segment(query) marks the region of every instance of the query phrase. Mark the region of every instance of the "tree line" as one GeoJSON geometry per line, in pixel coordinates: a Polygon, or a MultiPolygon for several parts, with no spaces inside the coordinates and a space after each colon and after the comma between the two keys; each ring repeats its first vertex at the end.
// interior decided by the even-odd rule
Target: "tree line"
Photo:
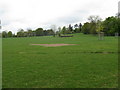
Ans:
{"type": "Polygon", "coordinates": [[[119,16],[115,16],[107,17],[103,22],[102,19],[98,16],[91,16],[88,18],[89,22],[84,23],[84,24],[82,28],[82,33],[87,34],[96,34],[100,32],[104,32],[105,35],[110,36],[114,36],[116,32],[117,33],[120,35],[120,18],[117,17],[119,16]]]}
{"type": "Polygon", "coordinates": [[[88,18],[88,22],[86,22],[82,25],[81,23],[73,25],[73,27],[70,23],[68,27],[64,26],[62,27],[58,27],[58,30],[54,24],[53,27],[53,28],[47,30],[43,30],[43,28],[38,28],[35,30],[30,29],[30,28],[26,31],[22,29],[19,29],[19,30],[16,35],[12,33],[12,31],[7,32],[5,31],[2,32],[2,36],[3,38],[12,37],[26,37],[41,36],[47,36],[54,35],[52,36],[59,35],[64,34],[62,35],[69,34],[78,33],[91,34],[95,35],[99,33],[100,32],[104,32],[104,34],[110,36],[114,36],[116,32],[117,33],[118,33],[119,36],[120,34],[120,18],[119,18],[116,16],[107,17],[104,21],[98,16],[91,16],[88,18]]]}
{"type": "Polygon", "coordinates": [[[2,36],[3,38],[12,37],[27,37],[40,36],[47,36],[54,35],[54,31],[51,29],[47,30],[43,30],[43,28],[37,28],[36,30],[28,29],[26,30],[28,31],[26,31],[22,29],[18,29],[20,30],[16,33],[18,34],[13,34],[12,31],[7,32],[5,31],[2,32],[2,36]]]}
{"type": "Polygon", "coordinates": [[[29,29],[31,28],[27,29],[27,31],[23,30],[24,29],[19,29],[16,35],[11,32],[13,31],[7,31],[9,32],[5,31],[2,32],[2,36],[3,38],[12,37],[26,37],[41,36],[53,36],[61,34],[65,34],[80,33],[81,31],[82,26],[81,22],[80,25],[76,24],[74,26],[75,29],[73,29],[73,27],[70,23],[69,27],[64,26],[63,28],[59,27],[58,30],[55,25],[52,25],[52,27],[55,27],[47,30],[42,29],[44,28],[38,28],[35,30],[29,29]]]}

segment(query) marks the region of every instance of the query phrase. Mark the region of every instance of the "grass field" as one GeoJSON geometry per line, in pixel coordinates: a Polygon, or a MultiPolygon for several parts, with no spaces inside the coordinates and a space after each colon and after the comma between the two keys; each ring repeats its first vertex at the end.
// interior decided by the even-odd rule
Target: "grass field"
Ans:
{"type": "Polygon", "coordinates": [[[117,55],[118,47],[118,39],[114,37],[105,37],[105,40],[98,40],[97,36],[78,34],[74,34],[74,37],[72,37],[62,38],[49,36],[39,37],[16,38],[7,38],[3,39],[3,88],[114,88],[118,86],[117,78],[118,74],[118,53],[117,55]],[[79,44],[80,45],[69,46],[53,47],[35,46],[29,45],[32,44],[55,44],[58,43],[75,44],[79,44]]]}

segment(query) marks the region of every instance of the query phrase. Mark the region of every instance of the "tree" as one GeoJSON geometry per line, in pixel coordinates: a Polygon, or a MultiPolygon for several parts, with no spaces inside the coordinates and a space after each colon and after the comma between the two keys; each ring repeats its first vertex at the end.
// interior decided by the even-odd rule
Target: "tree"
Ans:
{"type": "Polygon", "coordinates": [[[19,29],[19,31],[17,33],[17,37],[24,37],[24,30],[23,29],[19,29]]]}
{"type": "Polygon", "coordinates": [[[117,33],[120,33],[120,18],[119,18],[112,16],[107,18],[103,21],[104,30],[103,28],[103,32],[104,31],[106,35],[110,35],[114,36],[116,32],[117,33]]]}
{"type": "Polygon", "coordinates": [[[90,22],[91,23],[97,23],[97,22],[102,20],[99,16],[91,15],[93,16],[89,16],[88,19],[90,22]]]}
{"type": "Polygon", "coordinates": [[[90,34],[90,28],[91,30],[90,25],[90,24],[91,23],[87,22],[83,24],[85,25],[82,26],[82,31],[81,32],[85,34],[90,34]]]}
{"type": "Polygon", "coordinates": [[[75,23],[74,28],[78,28],[79,27],[77,23],[76,25],[75,23]]]}
{"type": "Polygon", "coordinates": [[[78,24],[75,24],[74,27],[75,28],[74,31],[75,33],[79,33],[80,31],[79,32],[79,28],[78,24]]]}
{"type": "Polygon", "coordinates": [[[43,30],[43,32],[44,34],[42,35],[47,36],[48,32],[47,34],[47,30],[43,30]]]}
{"type": "Polygon", "coordinates": [[[68,29],[72,34],[73,32],[73,28],[70,23],[68,29]]]}
{"type": "Polygon", "coordinates": [[[7,32],[5,31],[2,32],[2,37],[5,38],[8,36],[7,32]]]}
{"type": "Polygon", "coordinates": [[[36,32],[36,36],[43,36],[44,35],[43,30],[42,28],[37,28],[35,32],[36,32]]]}
{"type": "Polygon", "coordinates": [[[104,35],[102,22],[98,21],[100,22],[97,23],[96,30],[98,34],[99,40],[103,40],[104,35]]]}
{"type": "Polygon", "coordinates": [[[103,27],[104,28],[102,24],[102,22],[98,22],[96,26],[96,30],[98,33],[103,31],[103,27]]]}
{"type": "Polygon", "coordinates": [[[12,37],[13,36],[11,31],[8,32],[8,37],[12,37]]]}
{"type": "Polygon", "coordinates": [[[61,34],[66,34],[66,27],[65,26],[63,27],[61,32],[63,33],[61,34]]]}
{"type": "Polygon", "coordinates": [[[32,30],[33,36],[36,36],[36,31],[34,30],[33,32],[32,30]]]}
{"type": "Polygon", "coordinates": [[[90,33],[93,34],[97,34],[96,30],[97,24],[98,22],[102,20],[99,16],[89,16],[88,21],[89,19],[90,25],[90,33]]]}
{"type": "Polygon", "coordinates": [[[54,31],[51,29],[46,31],[48,32],[48,35],[54,35],[54,31]]]}
{"type": "Polygon", "coordinates": [[[80,33],[82,29],[82,24],[80,22],[79,27],[80,33]]]}

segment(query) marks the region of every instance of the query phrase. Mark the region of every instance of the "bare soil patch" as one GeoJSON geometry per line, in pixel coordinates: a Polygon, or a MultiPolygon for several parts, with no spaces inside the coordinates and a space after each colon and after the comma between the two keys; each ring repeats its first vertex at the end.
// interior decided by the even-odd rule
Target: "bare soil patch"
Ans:
{"type": "Polygon", "coordinates": [[[48,47],[52,47],[63,46],[74,45],[78,45],[76,44],[30,44],[32,45],[36,45],[48,47]]]}

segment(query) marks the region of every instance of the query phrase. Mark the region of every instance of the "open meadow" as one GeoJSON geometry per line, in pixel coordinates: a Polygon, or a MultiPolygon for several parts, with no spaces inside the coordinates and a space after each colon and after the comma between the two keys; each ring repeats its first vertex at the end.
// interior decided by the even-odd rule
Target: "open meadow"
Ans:
{"type": "Polygon", "coordinates": [[[98,36],[79,34],[74,34],[73,33],[74,37],[63,37],[65,38],[49,36],[33,37],[10,38],[3,38],[3,70],[3,88],[114,88],[118,86],[118,54],[118,39],[114,37],[110,36],[105,36],[104,40],[98,40],[98,36]],[[76,45],[67,46],[49,47],[31,45],[32,44],[61,44],[59,43],[70,44],[78,44],[76,45]]]}

